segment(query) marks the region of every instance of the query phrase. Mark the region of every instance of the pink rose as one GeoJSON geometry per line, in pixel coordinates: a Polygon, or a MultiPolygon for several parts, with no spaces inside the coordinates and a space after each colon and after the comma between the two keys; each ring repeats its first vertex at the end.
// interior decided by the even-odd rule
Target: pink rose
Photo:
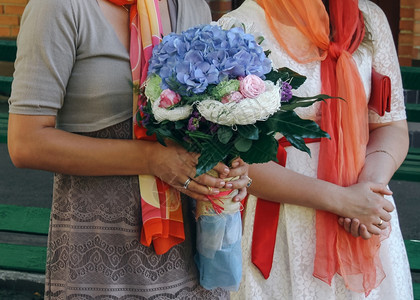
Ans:
{"type": "Polygon", "coordinates": [[[255,98],[261,94],[265,91],[265,84],[263,80],[259,77],[255,75],[247,75],[246,77],[241,80],[240,81],[240,87],[239,89],[243,96],[247,98],[255,98]]]}
{"type": "Polygon", "coordinates": [[[225,104],[227,103],[234,102],[239,103],[245,97],[238,91],[234,91],[236,92],[233,92],[224,96],[221,101],[221,102],[225,104]]]}
{"type": "Polygon", "coordinates": [[[181,100],[181,96],[173,91],[169,89],[166,89],[161,92],[160,97],[159,107],[164,108],[169,108],[176,104],[181,100]]]}

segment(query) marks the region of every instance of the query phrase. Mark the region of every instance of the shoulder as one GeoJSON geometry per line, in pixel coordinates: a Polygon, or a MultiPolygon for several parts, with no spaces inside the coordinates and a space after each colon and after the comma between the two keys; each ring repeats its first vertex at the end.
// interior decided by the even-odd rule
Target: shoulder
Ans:
{"type": "Polygon", "coordinates": [[[188,11],[194,11],[194,13],[208,16],[207,15],[211,16],[211,13],[210,8],[208,4],[205,0],[179,0],[177,1],[178,5],[178,14],[179,12],[188,11]]]}
{"type": "Polygon", "coordinates": [[[98,9],[98,4],[96,0],[30,0],[25,8],[24,13],[22,17],[22,22],[26,18],[35,18],[49,20],[54,20],[58,23],[62,22],[66,20],[74,20],[80,16],[84,16],[88,17],[91,12],[98,9]],[[64,20],[61,18],[65,18],[64,20]]]}
{"type": "Polygon", "coordinates": [[[22,16],[22,23],[23,27],[27,22],[32,25],[36,25],[37,27],[53,29],[52,26],[56,26],[59,24],[64,25],[69,22],[74,22],[74,0],[30,0],[26,7],[22,16]]]}
{"type": "Polygon", "coordinates": [[[234,27],[244,27],[246,32],[252,32],[255,24],[264,21],[263,24],[265,24],[265,15],[264,11],[255,1],[251,0],[246,0],[240,7],[228,13],[223,16],[218,20],[218,24],[224,28],[224,29],[228,29],[234,27]]]}
{"type": "Polygon", "coordinates": [[[43,15],[52,15],[52,16],[72,11],[72,8],[74,0],[30,0],[25,9],[26,12],[42,12],[43,15]]]}
{"type": "Polygon", "coordinates": [[[373,28],[377,25],[380,24],[387,24],[388,22],[387,18],[385,14],[381,8],[375,3],[371,1],[367,0],[363,0],[359,1],[359,7],[362,12],[363,12],[364,16],[365,19],[368,25],[369,26],[373,28]]]}

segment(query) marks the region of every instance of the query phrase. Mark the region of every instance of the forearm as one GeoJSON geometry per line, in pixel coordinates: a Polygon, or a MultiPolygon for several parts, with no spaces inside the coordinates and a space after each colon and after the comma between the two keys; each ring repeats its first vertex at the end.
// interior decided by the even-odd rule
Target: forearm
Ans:
{"type": "Polygon", "coordinates": [[[252,186],[248,189],[250,193],[260,198],[275,202],[285,203],[308,207],[332,212],[338,214],[343,210],[342,205],[336,200],[345,195],[344,188],[321,180],[303,175],[283,167],[273,162],[262,164],[255,164],[250,166],[249,175],[253,180],[252,186]]]}
{"type": "Polygon", "coordinates": [[[409,141],[408,134],[407,123],[404,121],[397,121],[384,126],[372,125],[373,127],[370,132],[369,142],[367,148],[365,165],[359,177],[359,182],[365,182],[369,181],[384,184],[388,184],[393,175],[404,160],[407,154],[409,141]]]}
{"type": "Polygon", "coordinates": [[[152,142],[128,140],[93,138],[67,132],[47,126],[39,126],[31,124],[31,117],[25,117],[25,123],[20,122],[16,122],[16,116],[10,115],[9,132],[9,151],[13,161],[17,167],[45,170],[55,172],[76,175],[88,175],[92,176],[113,175],[124,175],[147,174],[151,173],[148,162],[155,151],[152,149],[157,146],[152,142]],[[25,126],[29,127],[33,125],[32,129],[28,130],[25,126]]]}

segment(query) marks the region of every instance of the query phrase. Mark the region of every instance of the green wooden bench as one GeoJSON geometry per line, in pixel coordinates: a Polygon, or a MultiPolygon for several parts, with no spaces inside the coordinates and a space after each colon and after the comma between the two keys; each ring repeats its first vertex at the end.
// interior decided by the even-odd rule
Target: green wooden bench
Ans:
{"type": "MultiPolygon", "coordinates": [[[[3,62],[14,62],[16,58],[16,52],[17,48],[15,40],[0,40],[0,61],[3,62]]],[[[10,76],[0,76],[0,95],[6,96],[10,96],[11,90],[11,84],[13,80],[14,79],[10,76]]]]}
{"type": "Polygon", "coordinates": [[[418,278],[420,275],[420,240],[404,240],[405,244],[409,261],[410,265],[411,272],[413,276],[413,281],[414,299],[416,300],[420,300],[420,283],[415,281],[415,276],[418,278]]]}
{"type": "MultiPolygon", "coordinates": [[[[26,207],[0,204],[0,232],[13,234],[17,236],[22,235],[28,235],[47,236],[50,214],[50,209],[35,207],[26,207]]],[[[2,242],[0,245],[0,269],[45,274],[46,250],[46,245],[42,246],[10,242],[2,242]]],[[[396,173],[393,178],[395,180],[420,181],[420,149],[410,148],[409,153],[403,164],[396,173]]],[[[401,67],[404,89],[411,90],[420,90],[420,68],[405,67],[401,67]]],[[[411,272],[414,274],[420,274],[420,241],[406,240],[405,243],[410,263],[411,272]]],[[[12,40],[0,40],[0,61],[13,62],[16,57],[16,42],[12,40]]],[[[2,103],[0,100],[0,143],[6,143],[7,139],[7,123],[8,121],[7,102],[2,103]]],[[[420,122],[420,104],[409,103],[406,107],[407,115],[408,122],[420,122]]],[[[13,78],[9,76],[0,76],[0,97],[6,97],[10,96],[11,88],[13,78]]],[[[420,300],[420,283],[413,282],[414,292],[416,300],[420,300]]]]}
{"type": "Polygon", "coordinates": [[[50,215],[50,208],[28,207],[21,206],[0,204],[0,235],[6,236],[11,233],[13,236],[10,241],[2,239],[2,243],[0,243],[0,269],[5,270],[20,271],[25,272],[45,274],[46,252],[47,244],[41,246],[31,244],[27,236],[42,236],[46,237],[48,234],[50,215]]]}
{"type": "MultiPolygon", "coordinates": [[[[403,163],[394,175],[392,179],[395,180],[402,180],[407,181],[420,182],[420,148],[410,147],[406,158],[403,163]]],[[[401,67],[401,71],[403,82],[404,89],[407,91],[418,91],[420,94],[420,68],[416,67],[401,67]]],[[[420,103],[407,103],[406,105],[407,121],[414,123],[420,123],[420,103]]]]}
{"type": "MultiPolygon", "coordinates": [[[[9,76],[5,76],[6,74],[0,73],[0,143],[5,143],[7,139],[8,110],[7,103],[7,98],[10,96],[13,77],[9,76]]],[[[0,40],[0,62],[13,63],[16,58],[16,52],[17,48],[15,40],[0,40]]]]}
{"type": "MultiPolygon", "coordinates": [[[[50,209],[37,207],[27,207],[11,205],[4,205],[0,204],[0,234],[3,232],[18,235],[26,234],[47,236],[50,216],[50,209]]],[[[46,246],[35,246],[26,244],[6,243],[0,243],[0,269],[45,274],[46,252],[46,246]]],[[[405,240],[405,244],[410,264],[410,269],[413,274],[420,274],[420,241],[414,240],[405,240]]],[[[415,299],[420,300],[420,283],[413,282],[415,299]]]]}

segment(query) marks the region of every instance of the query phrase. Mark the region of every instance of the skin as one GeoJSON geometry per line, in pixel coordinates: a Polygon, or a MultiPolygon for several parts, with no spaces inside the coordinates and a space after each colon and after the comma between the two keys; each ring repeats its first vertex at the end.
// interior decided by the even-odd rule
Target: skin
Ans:
{"type": "MultiPolygon", "coordinates": [[[[409,140],[407,122],[403,120],[401,121],[379,124],[370,124],[370,137],[367,149],[367,154],[364,168],[359,176],[358,183],[372,182],[384,185],[388,185],[393,175],[404,160],[407,154],[409,145],[409,140]],[[375,150],[381,150],[380,152],[375,150]],[[386,151],[386,153],[381,151],[386,151]]],[[[348,218],[342,218],[338,221],[344,225],[345,229],[356,236],[357,234],[357,224],[364,223],[356,218],[352,221],[348,218]]],[[[365,238],[369,238],[373,232],[366,232],[365,225],[362,224],[359,229],[359,233],[365,238]]],[[[382,229],[388,225],[384,223],[379,227],[382,229]]],[[[381,220],[389,222],[386,218],[381,220]]]]}
{"type": "MultiPolygon", "coordinates": [[[[253,180],[253,184],[248,190],[252,194],[267,200],[304,206],[331,212],[341,216],[338,221],[344,228],[348,232],[354,236],[369,239],[373,234],[377,235],[387,228],[391,219],[390,212],[394,211],[394,206],[383,195],[393,195],[387,186],[392,176],[406,157],[409,143],[407,121],[400,121],[378,124],[369,124],[370,133],[365,164],[359,176],[357,184],[347,187],[342,187],[320,180],[299,174],[278,165],[272,162],[265,164],[251,166],[249,172],[250,176],[253,180]],[[310,186],[312,189],[294,189],[298,181],[300,186],[310,186]],[[271,186],[267,191],[264,186],[271,186]]],[[[329,0],[322,0],[328,12],[329,12],[329,0]]]]}
{"type": "MultiPolygon", "coordinates": [[[[248,166],[240,159],[235,160],[230,168],[224,164],[220,163],[214,168],[219,174],[219,179],[204,174],[195,179],[195,166],[198,161],[198,154],[188,152],[181,147],[171,142],[165,147],[156,142],[133,140],[99,139],[66,132],[55,128],[57,118],[53,116],[40,116],[9,114],[8,141],[9,153],[14,165],[19,168],[37,169],[66,174],[92,176],[150,174],[158,177],[180,191],[197,200],[208,201],[206,195],[218,193],[220,188],[239,189],[240,193],[233,199],[237,201],[246,196],[246,185],[249,180],[247,176],[248,166]],[[238,180],[227,183],[222,178],[239,176],[238,180]],[[187,189],[182,188],[184,184],[189,177],[193,178],[187,189]]],[[[129,50],[129,16],[126,10],[107,1],[99,0],[99,5],[103,13],[115,30],[122,44],[129,50]]],[[[169,19],[167,14],[161,17],[169,19]]]]}
{"type": "Polygon", "coordinates": [[[378,234],[389,225],[391,218],[390,212],[394,211],[394,206],[382,196],[393,194],[386,186],[392,176],[404,159],[408,150],[408,132],[406,120],[388,123],[371,125],[370,138],[367,150],[368,155],[363,169],[356,184],[348,187],[343,187],[314,178],[303,175],[287,169],[273,162],[262,164],[250,165],[249,175],[253,180],[252,186],[248,189],[251,194],[270,201],[293,204],[331,212],[343,217],[338,222],[355,237],[361,236],[366,240],[374,234],[378,234]],[[380,152],[372,152],[379,149],[388,151],[391,155],[380,152]],[[311,187],[310,189],[296,188],[296,182],[299,182],[299,187],[311,187]],[[378,228],[381,219],[384,223],[378,228]],[[270,185],[270,189],[265,188],[270,185]]]}

